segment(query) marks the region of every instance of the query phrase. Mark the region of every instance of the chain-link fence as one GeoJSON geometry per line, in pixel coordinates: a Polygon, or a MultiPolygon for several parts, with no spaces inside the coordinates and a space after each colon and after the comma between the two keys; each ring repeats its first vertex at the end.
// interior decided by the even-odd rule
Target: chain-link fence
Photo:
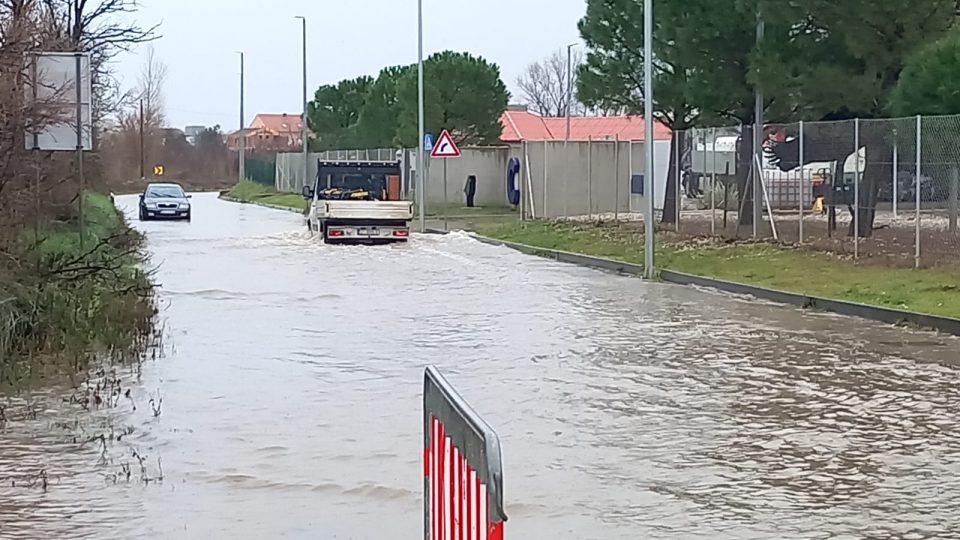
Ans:
{"type": "Polygon", "coordinates": [[[958,184],[960,177],[960,116],[765,125],[761,152],[754,152],[750,128],[704,128],[675,133],[672,143],[681,149],[670,154],[675,160],[668,180],[679,195],[674,201],[679,219],[665,226],[684,235],[718,235],[730,238],[768,238],[899,266],[931,266],[960,260],[960,233],[958,229],[958,184]]]}
{"type": "Polygon", "coordinates": [[[332,150],[308,153],[307,174],[305,178],[304,171],[303,154],[299,152],[289,153],[280,153],[276,155],[275,177],[275,188],[282,192],[299,193],[305,184],[316,176],[318,160],[328,161],[339,160],[368,161],[396,161],[402,154],[402,150],[386,148],[380,149],[332,150]]]}

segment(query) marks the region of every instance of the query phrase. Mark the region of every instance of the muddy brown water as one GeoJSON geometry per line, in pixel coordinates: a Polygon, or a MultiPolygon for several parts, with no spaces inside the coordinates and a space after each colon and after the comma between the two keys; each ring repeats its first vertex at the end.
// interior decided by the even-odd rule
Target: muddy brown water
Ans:
{"type": "MultiPolygon", "coordinates": [[[[166,336],[163,357],[143,362],[142,369],[111,368],[132,397],[86,411],[68,399],[75,392],[64,383],[1,398],[8,422],[0,429],[0,538],[308,538],[373,539],[421,537],[421,387],[423,366],[435,363],[502,435],[509,537],[534,539],[959,538],[960,526],[960,342],[952,338],[786,308],[692,288],[650,283],[557,263],[474,242],[463,235],[416,237],[405,247],[325,247],[309,239],[298,215],[219,201],[200,194],[192,223],[143,223],[161,291],[166,336]],[[160,416],[154,416],[148,399],[162,397],[160,416]]],[[[121,198],[128,211],[136,200],[121,198]]]]}

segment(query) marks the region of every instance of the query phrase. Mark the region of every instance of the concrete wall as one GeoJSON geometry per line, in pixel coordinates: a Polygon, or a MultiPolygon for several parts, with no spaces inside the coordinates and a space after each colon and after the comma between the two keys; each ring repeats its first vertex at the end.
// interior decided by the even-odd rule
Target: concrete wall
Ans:
{"type": "MultiPolygon", "coordinates": [[[[429,172],[427,184],[427,199],[429,203],[442,203],[445,199],[449,203],[466,203],[464,188],[468,175],[477,176],[477,189],[474,203],[479,206],[506,205],[506,172],[511,149],[504,147],[473,147],[461,148],[462,156],[458,158],[436,159],[429,159],[429,172]],[[444,182],[444,162],[446,162],[446,190],[444,182]]],[[[412,152],[413,160],[416,152],[412,152]]]]}
{"type": "MultiPolygon", "coordinates": [[[[523,165],[523,186],[533,193],[533,210],[537,217],[556,217],[633,212],[642,211],[643,195],[631,194],[631,175],[642,175],[644,167],[644,144],[640,142],[570,141],[527,142],[525,146],[519,145],[512,148],[511,153],[520,155],[523,165]]],[[[669,141],[658,141],[656,145],[655,192],[657,208],[662,208],[666,183],[670,145],[669,141]]],[[[530,206],[530,197],[528,193],[524,199],[525,205],[530,206]]]]}
{"type": "MultiPolygon", "coordinates": [[[[533,214],[539,217],[557,217],[612,213],[640,212],[643,208],[643,196],[631,193],[631,175],[642,175],[644,168],[644,143],[605,141],[534,141],[506,146],[462,148],[461,158],[429,159],[426,190],[428,204],[450,203],[465,203],[464,187],[468,174],[477,176],[476,204],[480,206],[506,205],[506,173],[510,158],[519,159],[521,164],[521,188],[528,216],[532,200],[533,214]],[[444,161],[448,170],[444,184],[444,161]]],[[[304,184],[301,154],[278,154],[276,189],[287,192],[299,192],[304,184]]],[[[669,164],[670,141],[656,141],[655,190],[656,208],[662,209],[669,164]]],[[[309,179],[315,177],[317,159],[365,159],[366,150],[310,154],[309,179]]],[[[415,150],[408,150],[404,155],[412,169],[408,197],[413,198],[417,182],[415,150]]]]}

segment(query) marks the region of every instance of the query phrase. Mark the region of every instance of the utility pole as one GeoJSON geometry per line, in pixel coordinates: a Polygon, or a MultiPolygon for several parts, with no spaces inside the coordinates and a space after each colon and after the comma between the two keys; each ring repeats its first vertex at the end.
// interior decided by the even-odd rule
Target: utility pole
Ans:
{"type": "Polygon", "coordinates": [[[645,213],[645,259],[644,270],[646,279],[652,279],[656,276],[654,252],[655,247],[654,236],[654,159],[655,151],[653,105],[654,100],[653,91],[653,70],[652,66],[653,48],[653,0],[644,0],[644,88],[645,156],[645,194],[646,198],[645,213]]]}
{"type": "Polygon", "coordinates": [[[571,112],[573,91],[572,86],[572,48],[576,44],[571,44],[567,46],[567,92],[566,115],[566,130],[565,141],[569,141],[571,132],[571,112]]]}
{"type": "Polygon", "coordinates": [[[420,232],[425,233],[425,197],[427,176],[424,155],[425,120],[424,115],[424,78],[423,47],[423,11],[422,0],[418,0],[418,121],[419,133],[417,167],[417,181],[416,188],[419,205],[419,218],[420,232]]]}
{"type": "Polygon", "coordinates": [[[240,138],[239,161],[239,183],[245,179],[245,156],[246,138],[244,114],[244,53],[239,51],[240,59],[240,138]]]}
{"type": "MultiPolygon", "coordinates": [[[[754,238],[758,238],[759,224],[762,218],[763,192],[762,188],[763,162],[763,151],[762,147],[764,118],[763,102],[764,100],[762,92],[758,86],[755,90],[755,115],[754,138],[754,171],[752,188],[753,200],[753,229],[752,234],[754,238]]],[[[765,26],[759,6],[757,16],[756,42],[758,50],[764,40],[765,26]]]]}
{"type": "Polygon", "coordinates": [[[140,99],[139,104],[139,110],[140,114],[139,119],[139,154],[140,162],[139,164],[140,178],[145,180],[145,156],[144,149],[145,145],[144,136],[144,108],[143,99],[140,99]]]}
{"type": "Polygon", "coordinates": [[[302,22],[302,120],[301,118],[302,138],[303,170],[304,185],[310,185],[309,170],[308,137],[308,130],[307,115],[308,109],[307,86],[307,22],[305,16],[297,16],[302,22]]]}
{"type": "Polygon", "coordinates": [[[80,229],[79,243],[81,250],[84,248],[86,227],[84,202],[86,187],[83,158],[84,145],[83,142],[83,124],[82,105],[83,95],[82,56],[78,51],[74,56],[75,62],[76,109],[77,160],[80,183],[78,202],[79,229],[80,229]]]}

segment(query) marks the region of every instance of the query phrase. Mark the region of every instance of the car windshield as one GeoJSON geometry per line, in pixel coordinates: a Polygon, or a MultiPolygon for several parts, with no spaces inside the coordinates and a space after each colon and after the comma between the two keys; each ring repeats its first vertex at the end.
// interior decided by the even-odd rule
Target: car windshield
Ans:
{"type": "Polygon", "coordinates": [[[148,188],[146,195],[149,198],[184,198],[185,195],[182,189],[178,186],[153,186],[148,188]]]}

